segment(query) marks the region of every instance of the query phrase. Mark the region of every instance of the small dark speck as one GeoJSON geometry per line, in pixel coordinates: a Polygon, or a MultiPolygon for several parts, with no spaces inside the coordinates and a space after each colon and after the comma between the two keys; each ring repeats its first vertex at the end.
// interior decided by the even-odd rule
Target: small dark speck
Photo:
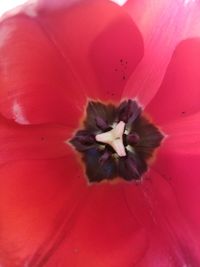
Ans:
{"type": "Polygon", "coordinates": [[[41,141],[44,141],[46,139],[43,137],[41,137],[41,141]]]}
{"type": "Polygon", "coordinates": [[[184,115],[186,112],[184,111],[180,112],[184,115]]]}
{"type": "Polygon", "coordinates": [[[127,77],[123,76],[123,80],[127,79],[125,78],[127,77]]]}
{"type": "Polygon", "coordinates": [[[126,60],[125,64],[127,65],[128,63],[126,60]]]}
{"type": "Polygon", "coordinates": [[[118,71],[118,69],[115,69],[115,71],[118,71]]]}

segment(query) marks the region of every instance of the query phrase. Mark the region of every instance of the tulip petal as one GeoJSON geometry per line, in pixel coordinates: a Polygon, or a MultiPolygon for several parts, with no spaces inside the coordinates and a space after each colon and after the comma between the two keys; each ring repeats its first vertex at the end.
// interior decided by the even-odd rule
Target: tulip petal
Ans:
{"type": "Polygon", "coordinates": [[[76,128],[83,113],[83,109],[88,98],[98,98],[119,100],[120,94],[128,78],[142,56],[143,48],[141,36],[131,18],[119,7],[113,3],[97,1],[92,3],[81,1],[69,7],[63,7],[53,10],[47,6],[39,6],[31,11],[27,7],[16,15],[4,19],[0,24],[0,35],[1,39],[0,48],[0,111],[6,117],[12,119],[21,124],[33,124],[53,122],[67,124],[76,128]],[[126,67],[127,57],[128,62],[126,67]]]}
{"type": "Polygon", "coordinates": [[[132,184],[125,187],[125,192],[127,203],[133,215],[135,215],[140,226],[144,228],[147,236],[147,248],[143,256],[136,266],[141,267],[164,266],[162,267],[193,266],[198,267],[200,260],[198,235],[194,235],[192,225],[188,223],[187,219],[182,212],[177,201],[173,188],[170,183],[156,172],[152,170],[146,175],[146,179],[142,182],[144,183],[134,188],[132,184]]]}
{"type": "Polygon", "coordinates": [[[174,53],[169,65],[165,76],[161,86],[158,92],[151,102],[147,107],[146,111],[151,115],[158,125],[161,125],[171,120],[175,120],[184,116],[192,114],[200,110],[200,80],[199,76],[200,62],[200,38],[196,38],[192,39],[188,39],[180,43],[177,47],[174,53]]]}
{"type": "Polygon", "coordinates": [[[199,206],[198,204],[200,200],[199,176],[200,138],[200,129],[199,125],[200,117],[200,113],[198,113],[173,122],[162,127],[168,136],[159,150],[158,156],[153,167],[155,169],[167,180],[171,183],[180,207],[184,216],[198,236],[200,235],[199,227],[200,219],[199,206]]]}
{"type": "Polygon", "coordinates": [[[55,39],[62,52],[74,63],[74,68],[85,86],[90,98],[105,100],[119,101],[121,96],[122,91],[127,81],[143,55],[143,43],[141,35],[131,18],[124,10],[117,5],[108,1],[97,0],[97,1],[90,0],[86,1],[80,1],[67,10],[51,11],[47,3],[46,7],[39,9],[39,20],[41,24],[46,31],[50,32],[53,39],[55,39]]]}
{"type": "Polygon", "coordinates": [[[70,125],[77,125],[74,121],[78,121],[81,115],[81,109],[77,108],[77,104],[84,103],[84,94],[81,95],[81,88],[75,79],[69,64],[66,63],[59,52],[45,34],[43,30],[35,20],[24,14],[20,14],[13,17],[5,19],[0,26],[1,45],[0,46],[0,82],[1,86],[0,95],[0,111],[6,117],[12,119],[21,124],[54,122],[67,123],[70,125]]]}
{"type": "Polygon", "coordinates": [[[67,143],[72,134],[72,129],[58,125],[20,125],[12,121],[7,120],[0,116],[0,144],[1,150],[0,165],[7,163],[14,160],[41,159],[47,159],[63,157],[71,153],[71,149],[67,143]]]}
{"type": "Polygon", "coordinates": [[[173,151],[176,153],[188,154],[189,153],[195,155],[200,153],[200,123],[199,125],[200,119],[200,112],[187,116],[183,116],[186,114],[183,114],[182,118],[180,118],[176,120],[163,125],[162,128],[163,132],[167,135],[162,145],[162,151],[173,151]]]}
{"type": "Polygon", "coordinates": [[[138,227],[138,222],[132,215],[127,207],[123,192],[120,184],[111,185],[107,184],[101,184],[97,186],[93,185],[90,188],[90,192],[82,208],[77,215],[77,220],[74,222],[72,231],[69,232],[65,240],[47,263],[47,267],[56,266],[58,263],[61,266],[78,266],[85,267],[92,266],[103,267],[107,266],[111,267],[132,266],[140,260],[146,248],[146,235],[143,228],[138,227]]]}
{"type": "Polygon", "coordinates": [[[3,166],[0,171],[0,202],[1,220],[0,243],[0,253],[1,265],[9,267],[28,266],[41,266],[30,262],[33,261],[32,257],[33,253],[37,259],[47,251],[55,241],[55,246],[65,238],[64,232],[62,230],[63,225],[66,224],[66,229],[71,224],[70,220],[73,213],[80,204],[87,189],[82,174],[82,169],[78,167],[73,155],[71,155],[61,159],[45,160],[30,160],[14,162],[3,166]]]}
{"type": "MultiPolygon", "coordinates": [[[[181,211],[191,230],[196,240],[197,245],[200,246],[198,237],[200,236],[199,225],[200,221],[199,208],[198,204],[200,200],[199,179],[199,155],[185,154],[181,153],[169,152],[165,151],[167,152],[159,153],[159,159],[156,164],[154,168],[163,176],[163,179],[169,180],[172,187],[181,211]]],[[[190,244],[195,244],[194,240],[190,244]]]]}
{"type": "Polygon", "coordinates": [[[0,173],[0,194],[1,226],[0,239],[1,263],[5,266],[59,266],[96,266],[100,267],[111,266],[115,267],[128,266],[137,262],[142,256],[146,247],[146,237],[144,229],[139,227],[137,221],[132,215],[127,207],[121,186],[121,184],[112,185],[106,184],[95,185],[88,187],[81,174],[82,170],[78,166],[72,154],[62,159],[52,160],[28,161],[20,161],[11,163],[1,168],[0,173]]]}
{"type": "Polygon", "coordinates": [[[55,9],[71,6],[69,5],[73,5],[77,2],[80,2],[80,0],[58,0],[60,1],[54,0],[37,0],[37,1],[39,8],[47,8],[47,7],[55,10],[55,9]]]}
{"type": "Polygon", "coordinates": [[[161,83],[172,54],[177,44],[182,40],[189,37],[200,36],[200,5],[199,1],[187,0],[164,0],[160,1],[150,0],[128,0],[124,7],[132,16],[136,24],[142,33],[144,40],[145,54],[142,60],[131,77],[124,91],[123,96],[128,98],[136,96],[145,107],[155,94],[157,91],[161,83]]]}

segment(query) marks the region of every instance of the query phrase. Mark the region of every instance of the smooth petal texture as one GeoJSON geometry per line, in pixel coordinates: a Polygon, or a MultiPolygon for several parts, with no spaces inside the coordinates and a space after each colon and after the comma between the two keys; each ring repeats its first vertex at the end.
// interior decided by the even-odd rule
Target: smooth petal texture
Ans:
{"type": "Polygon", "coordinates": [[[39,0],[37,1],[39,8],[44,8],[46,9],[47,7],[53,10],[65,7],[68,7],[75,4],[76,3],[78,3],[82,1],[80,0],[58,0],[60,1],[54,0],[39,0]]]}
{"type": "Polygon", "coordinates": [[[162,146],[162,150],[165,151],[171,151],[176,153],[178,152],[184,154],[192,154],[196,155],[199,154],[200,150],[199,143],[200,145],[200,112],[188,116],[184,116],[184,113],[182,117],[183,118],[179,118],[175,121],[169,122],[168,124],[164,124],[162,127],[163,132],[167,135],[163,142],[162,146]]]}
{"type": "Polygon", "coordinates": [[[19,14],[14,17],[8,18],[0,24],[0,30],[1,41],[0,50],[0,83],[1,87],[0,94],[0,111],[5,117],[14,119],[17,123],[24,124],[50,122],[54,122],[67,123],[74,126],[80,117],[83,111],[81,108],[84,102],[84,93],[81,94],[81,87],[74,77],[73,73],[69,65],[65,61],[56,47],[36,21],[24,14],[19,14]]]}
{"type": "MultiPolygon", "coordinates": [[[[183,42],[177,50],[168,71],[166,77],[170,76],[169,84],[175,84],[176,95],[172,99],[168,98],[170,85],[162,88],[152,102],[159,107],[150,104],[146,110],[154,117],[156,122],[162,122],[163,130],[168,136],[161,149],[156,162],[153,166],[156,172],[152,170],[147,173],[146,178],[140,186],[128,183],[87,185],[82,167],[65,142],[74,128],[78,125],[87,97],[118,101],[126,83],[141,58],[143,50],[141,36],[129,17],[113,4],[106,1],[88,1],[76,2],[68,8],[61,9],[54,1],[49,6],[41,4],[32,18],[24,13],[5,20],[0,26],[0,34],[3,38],[0,44],[0,110],[4,116],[17,122],[0,119],[0,136],[2,152],[0,175],[0,265],[7,267],[38,266],[53,267],[57,266],[66,267],[130,267],[181,267],[186,266],[199,267],[200,258],[199,227],[199,180],[198,176],[199,164],[199,148],[195,148],[195,143],[199,143],[199,114],[193,115],[199,108],[198,88],[199,46],[195,40],[183,42]],[[179,103],[180,83],[186,96],[192,82],[192,93],[187,102],[184,97],[179,103]],[[189,78],[182,83],[177,78],[177,65],[182,67],[181,75],[189,72],[189,78]],[[191,72],[181,63],[183,59],[194,71],[194,84],[191,72]],[[48,122],[66,123],[68,127],[59,126],[48,122]],[[41,125],[20,125],[19,124],[49,123],[41,125]],[[177,121],[172,124],[163,124],[172,119],[177,121]],[[185,55],[192,48],[193,54],[185,55]],[[183,106],[185,111],[180,111],[183,106]]],[[[168,60],[170,52],[163,45],[170,36],[179,32],[183,18],[183,13],[178,20],[171,20],[172,25],[176,22],[177,28],[169,30],[166,35],[158,44],[158,51],[149,49],[155,46],[156,37],[151,39],[148,28],[144,36],[149,42],[146,57],[136,71],[137,82],[128,84],[124,96],[133,98],[141,87],[139,98],[143,105],[148,103],[154,94],[168,60]],[[140,87],[140,82],[151,70],[152,74],[140,87]],[[155,69],[149,65],[155,58],[155,69]],[[153,86],[147,90],[147,81],[153,86]],[[158,74],[153,74],[158,69],[158,74]]],[[[159,6],[161,15],[156,16],[155,22],[162,21],[162,8],[167,7],[166,19],[156,32],[158,37],[162,28],[168,25],[169,17],[177,18],[178,8],[174,10],[163,0],[159,6]]],[[[173,41],[168,48],[172,49],[177,41],[173,41]]]]}
{"type": "Polygon", "coordinates": [[[83,82],[87,95],[91,98],[105,100],[119,101],[121,96],[122,91],[127,81],[143,55],[143,45],[142,38],[137,28],[130,17],[118,6],[108,1],[96,1],[89,0],[85,1],[81,1],[74,5],[66,11],[65,10],[53,11],[43,8],[39,9],[38,18],[41,24],[50,34],[52,38],[56,41],[61,51],[72,63],[75,71],[78,75],[79,79],[83,82]]]}
{"type": "Polygon", "coordinates": [[[191,231],[197,236],[198,247],[200,246],[199,241],[200,232],[199,229],[200,216],[199,213],[199,206],[198,204],[200,200],[199,181],[199,155],[194,155],[178,153],[163,152],[161,155],[161,152],[155,168],[165,179],[169,179],[172,186],[182,213],[190,226],[191,231]]]}
{"type": "Polygon", "coordinates": [[[176,194],[173,189],[170,183],[156,172],[152,170],[146,174],[146,178],[143,183],[143,184],[136,187],[129,184],[124,187],[124,191],[127,203],[131,212],[138,222],[141,228],[144,228],[147,237],[146,244],[146,250],[142,257],[135,266],[140,267],[152,267],[156,266],[169,267],[193,266],[198,267],[199,263],[199,240],[198,235],[195,235],[191,226],[182,212],[176,198],[176,194]]]}
{"type": "Polygon", "coordinates": [[[0,49],[0,82],[1,86],[0,97],[0,110],[5,117],[15,119],[18,123],[25,124],[54,122],[65,123],[71,126],[77,126],[81,117],[87,98],[96,98],[104,96],[118,100],[126,81],[139,61],[143,53],[142,39],[139,32],[129,16],[115,4],[105,1],[86,2],[82,1],[70,7],[60,7],[55,11],[46,5],[32,8],[32,13],[26,8],[17,15],[3,20],[0,25],[1,44],[0,49]],[[120,59],[126,61],[129,57],[128,68],[120,59]],[[114,71],[117,66],[119,71],[114,71]]]}
{"type": "Polygon", "coordinates": [[[195,38],[193,39],[188,39],[180,43],[176,49],[169,64],[168,68],[161,86],[158,92],[145,111],[152,116],[152,117],[159,126],[171,120],[175,120],[184,116],[186,116],[199,111],[200,109],[200,66],[200,38],[195,38]]]}
{"type": "Polygon", "coordinates": [[[178,120],[163,126],[163,129],[168,136],[161,147],[154,165],[153,168],[157,170],[163,177],[171,183],[182,213],[197,237],[200,237],[200,232],[199,228],[200,220],[199,206],[198,204],[200,200],[199,175],[200,141],[200,129],[199,125],[200,117],[200,113],[198,113],[178,120]]]}
{"type": "Polygon", "coordinates": [[[143,0],[139,1],[135,0],[129,0],[125,5],[126,10],[130,13],[142,33],[144,39],[145,53],[143,59],[132,76],[127,84],[122,97],[137,97],[144,106],[146,106],[155,94],[160,86],[172,53],[178,43],[187,37],[200,36],[200,5],[199,1],[187,0],[164,0],[160,1],[148,0],[143,0]]]}
{"type": "Polygon", "coordinates": [[[101,267],[108,266],[113,267],[130,266],[138,261],[142,256],[146,247],[146,237],[144,229],[139,227],[137,222],[130,212],[123,195],[121,184],[114,185],[106,184],[88,187],[85,182],[82,176],[82,169],[79,168],[73,155],[70,155],[65,158],[56,160],[24,161],[20,161],[6,165],[0,169],[0,199],[1,225],[0,238],[1,264],[6,267],[27,266],[33,267],[38,266],[96,266],[101,267]],[[110,257],[111,253],[116,257],[110,257]]]}
{"type": "Polygon", "coordinates": [[[31,267],[40,266],[37,262],[41,257],[46,259],[46,253],[51,247],[52,253],[56,249],[65,237],[65,231],[67,231],[74,219],[73,214],[74,210],[79,211],[78,207],[82,201],[86,191],[85,183],[82,174],[82,170],[79,168],[74,156],[71,155],[61,159],[33,161],[28,160],[15,162],[5,165],[0,169],[0,208],[1,218],[0,241],[0,259],[2,266],[11,267],[27,266],[31,267]]]}
{"type": "Polygon", "coordinates": [[[68,233],[66,238],[57,251],[52,256],[46,264],[47,267],[52,267],[57,265],[64,266],[77,266],[85,267],[92,266],[103,267],[107,266],[111,267],[132,266],[136,264],[140,260],[144,253],[146,248],[146,237],[145,230],[139,226],[137,221],[134,216],[132,216],[125,200],[121,184],[116,184],[114,185],[108,184],[91,185],[89,194],[85,200],[81,210],[77,214],[76,221],[73,225],[73,229],[68,233]]]}
{"type": "Polygon", "coordinates": [[[12,121],[7,120],[0,116],[0,145],[1,149],[0,164],[4,164],[14,160],[41,159],[46,159],[63,157],[72,152],[67,143],[68,139],[70,138],[72,133],[72,129],[58,125],[36,125],[32,126],[28,125],[20,125],[12,121]]]}

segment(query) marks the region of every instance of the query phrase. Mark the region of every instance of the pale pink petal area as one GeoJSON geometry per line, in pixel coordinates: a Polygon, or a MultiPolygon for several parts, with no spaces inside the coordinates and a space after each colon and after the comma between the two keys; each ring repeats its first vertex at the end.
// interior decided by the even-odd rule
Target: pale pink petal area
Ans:
{"type": "Polygon", "coordinates": [[[84,85],[88,97],[96,99],[118,101],[120,100],[121,94],[128,79],[143,56],[143,43],[141,35],[131,18],[124,10],[117,5],[109,1],[93,0],[79,2],[67,10],[53,10],[46,8],[39,8],[38,15],[38,20],[44,29],[48,32],[52,39],[56,41],[57,46],[73,65],[75,71],[84,85]]]}
{"type": "Polygon", "coordinates": [[[162,125],[165,123],[194,113],[200,111],[200,45],[200,38],[193,38],[181,42],[177,47],[173,55],[168,67],[160,89],[146,109],[146,111],[155,121],[158,125],[162,125]]]}
{"type": "Polygon", "coordinates": [[[37,0],[38,6],[41,8],[51,8],[53,10],[65,7],[68,7],[77,3],[81,2],[81,0],[58,0],[60,1],[56,0],[37,0]]]}
{"type": "Polygon", "coordinates": [[[78,212],[87,191],[81,169],[72,154],[63,158],[50,160],[32,160],[18,161],[2,166],[0,172],[0,206],[1,220],[0,243],[0,257],[1,265],[6,267],[37,266],[43,266],[36,263],[42,258],[45,262],[48,258],[50,249],[52,254],[62,242],[66,235],[66,231],[70,232],[74,219],[74,211],[78,212]]]}
{"type": "Polygon", "coordinates": [[[143,105],[147,105],[157,91],[161,83],[172,54],[177,44],[182,40],[187,37],[200,36],[200,2],[193,0],[164,0],[160,1],[150,0],[142,0],[138,1],[134,0],[129,0],[125,6],[126,10],[131,14],[142,34],[144,39],[145,53],[143,59],[140,63],[127,84],[122,97],[137,97],[143,105]]]}
{"type": "Polygon", "coordinates": [[[199,254],[200,250],[199,233],[193,229],[193,226],[182,211],[176,197],[176,193],[170,183],[156,172],[152,170],[146,175],[146,180],[144,180],[143,184],[138,186],[136,189],[134,185],[128,184],[124,189],[126,200],[131,212],[138,222],[141,228],[145,229],[147,241],[146,245],[147,245],[145,253],[135,266],[140,267],[153,267],[151,266],[174,267],[191,266],[198,267],[200,260],[199,254]]]}
{"type": "Polygon", "coordinates": [[[34,7],[27,6],[19,13],[11,17],[7,16],[0,24],[0,83],[1,87],[0,96],[0,111],[5,117],[10,118],[21,124],[32,124],[54,122],[67,124],[76,128],[82,116],[86,102],[88,98],[111,98],[118,101],[127,79],[139,61],[143,53],[143,45],[141,35],[130,17],[118,6],[113,3],[105,1],[80,1],[75,4],[65,7],[59,7],[55,10],[46,5],[34,7]],[[130,66],[125,66],[127,58],[130,66]]]}
{"type": "Polygon", "coordinates": [[[61,125],[20,125],[12,121],[7,120],[0,116],[0,144],[1,150],[0,165],[16,160],[39,159],[47,159],[63,157],[71,153],[71,149],[69,147],[67,143],[68,139],[71,138],[72,133],[72,129],[65,127],[61,125]]]}

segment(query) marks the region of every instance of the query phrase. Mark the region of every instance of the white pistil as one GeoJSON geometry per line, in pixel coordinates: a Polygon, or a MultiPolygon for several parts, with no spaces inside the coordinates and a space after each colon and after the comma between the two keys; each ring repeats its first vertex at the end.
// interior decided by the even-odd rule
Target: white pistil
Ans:
{"type": "Polygon", "coordinates": [[[99,134],[95,136],[96,141],[110,145],[115,151],[118,155],[118,156],[122,157],[126,156],[126,153],[125,148],[123,142],[123,136],[125,127],[125,123],[122,121],[119,122],[119,123],[115,125],[115,127],[111,130],[107,132],[99,134]]]}

